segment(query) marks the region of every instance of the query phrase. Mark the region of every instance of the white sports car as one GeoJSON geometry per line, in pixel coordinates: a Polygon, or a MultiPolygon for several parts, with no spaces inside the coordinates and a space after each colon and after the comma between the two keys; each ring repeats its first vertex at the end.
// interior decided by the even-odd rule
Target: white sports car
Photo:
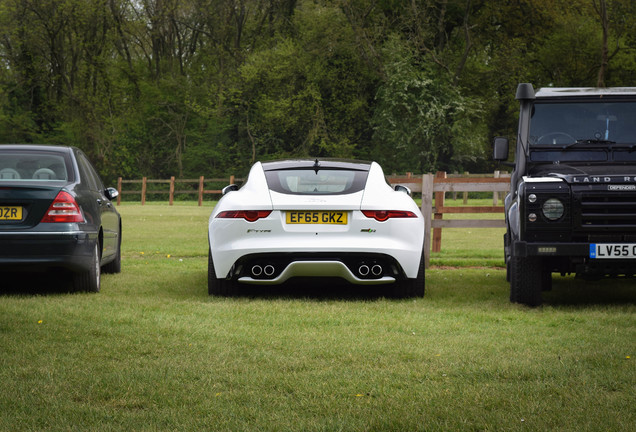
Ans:
{"type": "Polygon", "coordinates": [[[406,187],[397,185],[395,191],[387,182],[380,166],[374,162],[319,160],[288,160],[254,164],[244,185],[239,190],[234,184],[226,187],[209,220],[209,240],[208,289],[210,295],[236,295],[244,284],[274,285],[282,283],[292,278],[315,277],[340,278],[354,284],[386,286],[389,294],[396,297],[424,296],[425,289],[423,248],[424,224],[421,213],[406,187]]]}

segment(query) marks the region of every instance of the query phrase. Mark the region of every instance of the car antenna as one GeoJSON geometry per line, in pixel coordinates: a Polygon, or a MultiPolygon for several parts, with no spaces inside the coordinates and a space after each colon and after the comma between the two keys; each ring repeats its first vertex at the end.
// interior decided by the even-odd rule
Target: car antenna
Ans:
{"type": "Polygon", "coordinates": [[[316,157],[316,159],[313,166],[315,173],[317,174],[320,168],[320,163],[318,159],[316,157]]]}

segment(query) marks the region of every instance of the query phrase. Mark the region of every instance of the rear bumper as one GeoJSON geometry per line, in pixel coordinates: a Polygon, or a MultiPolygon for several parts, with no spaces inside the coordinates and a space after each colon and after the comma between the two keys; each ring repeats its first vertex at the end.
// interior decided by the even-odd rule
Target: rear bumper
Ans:
{"type": "Polygon", "coordinates": [[[358,277],[354,273],[347,265],[340,261],[293,261],[283,268],[281,273],[270,279],[258,278],[247,276],[239,277],[238,281],[242,283],[264,285],[273,285],[280,284],[294,277],[322,277],[326,276],[340,278],[354,284],[363,285],[372,285],[392,283],[396,281],[395,277],[389,276],[384,276],[373,279],[365,279],[358,277]]]}
{"type": "Polygon", "coordinates": [[[24,232],[0,233],[0,271],[36,271],[54,268],[62,268],[77,272],[88,271],[91,266],[94,243],[97,239],[97,233],[79,232],[24,232]]]}
{"type": "Polygon", "coordinates": [[[343,279],[353,284],[364,285],[374,285],[392,283],[398,280],[403,280],[407,278],[400,264],[393,258],[385,254],[375,253],[267,253],[263,254],[252,254],[244,256],[237,260],[227,277],[246,284],[275,285],[297,277],[305,278],[326,277],[343,279]]]}
{"type": "MultiPolygon", "coordinates": [[[[289,241],[288,239],[245,242],[238,240],[229,245],[212,245],[211,249],[215,265],[215,271],[218,277],[231,277],[232,272],[236,271],[239,265],[250,264],[251,257],[258,256],[264,256],[276,259],[282,256],[289,257],[280,268],[285,268],[293,261],[313,262],[338,261],[345,263],[344,267],[354,274],[359,265],[364,261],[372,263],[373,259],[367,257],[371,255],[381,255],[385,257],[382,261],[395,265],[399,271],[399,276],[392,278],[416,278],[422,253],[421,243],[400,241],[400,239],[374,239],[344,238],[326,235],[323,240],[314,238],[304,239],[304,241],[289,241]]],[[[341,270],[331,266],[335,276],[343,277],[353,283],[372,284],[377,282],[357,280],[362,278],[351,278],[348,274],[344,275],[341,270]]],[[[293,271],[294,276],[299,276],[309,268],[309,264],[304,264],[293,271]]],[[[328,276],[332,275],[324,266],[321,275],[328,276]]],[[[250,283],[246,278],[241,282],[250,283]]],[[[387,280],[384,283],[393,281],[387,280]]]]}

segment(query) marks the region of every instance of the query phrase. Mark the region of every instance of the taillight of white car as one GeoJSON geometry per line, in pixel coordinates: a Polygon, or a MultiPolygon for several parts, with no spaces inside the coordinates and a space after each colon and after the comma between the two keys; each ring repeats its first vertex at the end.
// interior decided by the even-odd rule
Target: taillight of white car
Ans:
{"type": "Polygon", "coordinates": [[[383,222],[389,219],[394,218],[416,218],[417,216],[416,214],[410,211],[384,210],[362,210],[362,212],[366,217],[375,219],[380,222],[383,222]]]}
{"type": "Polygon", "coordinates": [[[261,218],[265,218],[271,214],[271,210],[246,210],[248,211],[240,210],[235,211],[224,211],[218,214],[216,218],[244,219],[249,222],[254,222],[261,218]]]}

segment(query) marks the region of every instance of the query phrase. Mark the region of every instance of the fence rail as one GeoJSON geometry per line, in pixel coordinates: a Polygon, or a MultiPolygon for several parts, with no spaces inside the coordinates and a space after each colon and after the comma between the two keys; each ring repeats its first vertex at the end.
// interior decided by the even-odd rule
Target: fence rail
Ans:
{"type": "Polygon", "coordinates": [[[123,180],[122,177],[118,177],[117,188],[119,194],[116,205],[120,205],[122,195],[134,194],[141,195],[141,205],[145,205],[147,194],[169,194],[169,205],[173,205],[175,194],[192,194],[196,193],[198,196],[198,205],[201,206],[203,201],[203,196],[207,194],[222,194],[222,189],[205,189],[206,183],[215,183],[232,184],[238,181],[242,181],[242,179],[238,179],[232,174],[229,178],[214,178],[206,179],[203,175],[196,179],[177,179],[173,176],[168,180],[164,180],[148,179],[144,177],[140,180],[123,180]],[[169,184],[169,190],[161,189],[157,189],[149,190],[147,186],[156,184],[169,184]],[[141,190],[123,190],[124,184],[141,184],[141,190]],[[195,186],[189,189],[175,189],[177,185],[185,185],[195,186]]]}

